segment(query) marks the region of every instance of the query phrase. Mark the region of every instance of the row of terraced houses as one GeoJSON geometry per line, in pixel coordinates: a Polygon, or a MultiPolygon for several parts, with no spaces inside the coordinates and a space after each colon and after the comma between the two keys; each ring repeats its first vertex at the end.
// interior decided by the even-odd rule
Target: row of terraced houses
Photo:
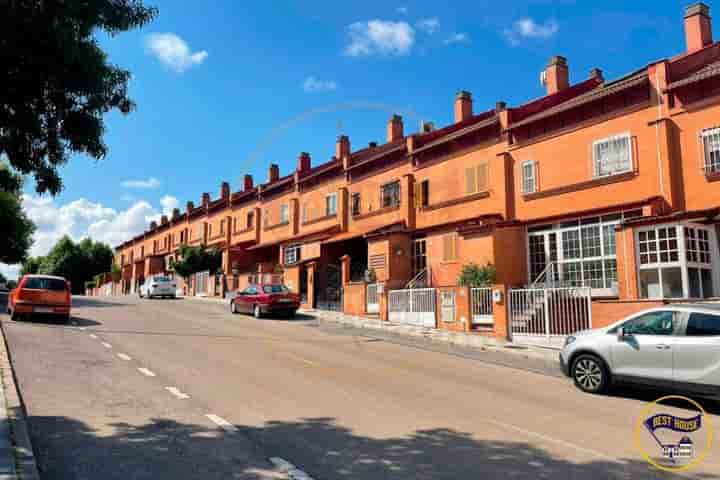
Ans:
{"type": "MultiPolygon", "coordinates": [[[[513,288],[546,287],[584,287],[589,293],[594,326],[628,312],[672,298],[688,300],[720,296],[720,260],[717,240],[720,204],[720,44],[712,41],[710,9],[700,2],[684,10],[685,52],[654,62],[620,78],[607,80],[600,69],[593,69],[585,79],[570,85],[568,60],[560,56],[551,58],[544,72],[545,96],[515,107],[499,101],[490,109],[477,108],[469,91],[458,92],[454,104],[454,124],[406,136],[401,116],[393,115],[387,124],[387,143],[354,150],[347,135],[338,137],[334,157],[314,166],[308,153],[300,153],[295,170],[282,176],[277,165],[269,165],[267,181],[258,184],[247,174],[238,192],[224,182],[216,199],[204,192],[201,201],[149,225],[148,231],[117,246],[117,262],[122,268],[121,292],[133,294],[145,277],[168,270],[182,243],[223,249],[222,275],[197,275],[184,287],[187,295],[223,295],[229,291],[241,291],[257,274],[281,274],[286,285],[301,294],[305,307],[337,309],[360,316],[376,310],[383,320],[393,315],[392,291],[422,286],[437,289],[438,304],[433,322],[439,328],[474,330],[505,337],[511,327],[506,305],[513,288]],[[457,286],[460,269],[470,262],[495,265],[496,277],[489,308],[504,312],[488,323],[475,323],[470,291],[457,286]]],[[[567,308],[581,308],[570,299],[567,308]]],[[[546,312],[545,328],[552,328],[546,312]]]]}

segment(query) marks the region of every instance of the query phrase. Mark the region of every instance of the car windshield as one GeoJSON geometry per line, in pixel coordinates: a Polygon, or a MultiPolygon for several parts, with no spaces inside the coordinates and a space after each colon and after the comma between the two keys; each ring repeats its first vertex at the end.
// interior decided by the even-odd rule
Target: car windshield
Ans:
{"type": "Polygon", "coordinates": [[[263,286],[263,289],[264,293],[268,294],[275,293],[287,293],[288,289],[283,285],[267,285],[263,286]]]}
{"type": "Polygon", "coordinates": [[[66,283],[63,279],[48,278],[36,277],[32,277],[27,279],[22,288],[33,289],[49,290],[58,291],[62,291],[66,290],[66,283]]]}

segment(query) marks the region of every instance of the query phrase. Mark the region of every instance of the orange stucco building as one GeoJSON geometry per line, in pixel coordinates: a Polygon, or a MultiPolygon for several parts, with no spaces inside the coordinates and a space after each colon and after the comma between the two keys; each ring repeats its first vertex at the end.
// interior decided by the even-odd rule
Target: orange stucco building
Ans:
{"type": "MultiPolygon", "coordinates": [[[[122,290],[129,293],[148,275],[167,271],[181,243],[215,246],[223,250],[223,273],[200,284],[202,293],[220,295],[229,290],[242,289],[252,274],[282,274],[286,285],[302,294],[305,305],[364,313],[364,281],[368,270],[389,290],[412,284],[454,289],[463,264],[494,264],[497,284],[507,287],[551,282],[591,287],[593,299],[603,302],[603,313],[612,302],[625,305],[674,298],[688,299],[720,296],[720,259],[717,241],[720,195],[720,43],[713,43],[709,8],[701,2],[685,9],[686,49],[679,55],[651,63],[619,79],[606,80],[599,69],[593,69],[584,80],[571,85],[567,59],[553,56],[544,71],[545,96],[513,107],[501,102],[477,114],[470,92],[458,92],[454,105],[454,124],[406,136],[401,117],[394,115],[387,124],[387,143],[353,150],[348,136],[338,137],[333,158],[313,167],[309,153],[300,153],[296,169],[282,177],[276,164],[269,167],[267,181],[258,185],[246,174],[241,190],[234,192],[224,182],[216,199],[205,193],[198,207],[189,201],[186,210],[151,224],[149,230],[117,247],[117,261],[122,267],[122,290]]],[[[186,286],[188,293],[199,293],[198,284],[186,286]]]]}

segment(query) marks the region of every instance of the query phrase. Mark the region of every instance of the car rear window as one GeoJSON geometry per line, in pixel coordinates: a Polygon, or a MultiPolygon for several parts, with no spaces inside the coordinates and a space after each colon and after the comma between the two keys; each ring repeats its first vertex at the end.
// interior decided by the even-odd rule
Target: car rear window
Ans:
{"type": "Polygon", "coordinates": [[[58,291],[62,291],[66,290],[66,283],[64,280],[51,278],[45,278],[31,277],[26,280],[22,288],[33,289],[37,289],[58,291]]]}
{"type": "Polygon", "coordinates": [[[288,291],[286,287],[282,285],[264,285],[263,288],[264,293],[268,294],[275,293],[285,293],[288,291]]]}
{"type": "Polygon", "coordinates": [[[708,314],[696,313],[692,313],[689,318],[686,330],[686,336],[720,336],[720,316],[708,314]]]}
{"type": "Polygon", "coordinates": [[[159,277],[154,277],[154,281],[159,282],[168,282],[172,280],[168,277],[165,277],[161,276],[159,277]]]}

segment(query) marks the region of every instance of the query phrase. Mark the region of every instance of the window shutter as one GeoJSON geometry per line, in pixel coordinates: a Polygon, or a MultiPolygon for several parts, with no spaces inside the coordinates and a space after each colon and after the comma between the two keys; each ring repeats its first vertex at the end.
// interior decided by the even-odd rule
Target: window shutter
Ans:
{"type": "Polygon", "coordinates": [[[420,184],[421,188],[421,206],[425,206],[429,205],[429,180],[425,180],[420,184]]]}
{"type": "Polygon", "coordinates": [[[476,193],[476,178],[475,174],[476,172],[474,167],[470,167],[465,169],[465,194],[471,194],[476,193]]]}
{"type": "Polygon", "coordinates": [[[443,261],[454,261],[456,258],[456,237],[455,233],[449,233],[444,235],[443,236],[443,261]]]}
{"type": "Polygon", "coordinates": [[[477,166],[477,185],[476,192],[480,192],[488,190],[488,163],[484,162],[477,166]]]}

